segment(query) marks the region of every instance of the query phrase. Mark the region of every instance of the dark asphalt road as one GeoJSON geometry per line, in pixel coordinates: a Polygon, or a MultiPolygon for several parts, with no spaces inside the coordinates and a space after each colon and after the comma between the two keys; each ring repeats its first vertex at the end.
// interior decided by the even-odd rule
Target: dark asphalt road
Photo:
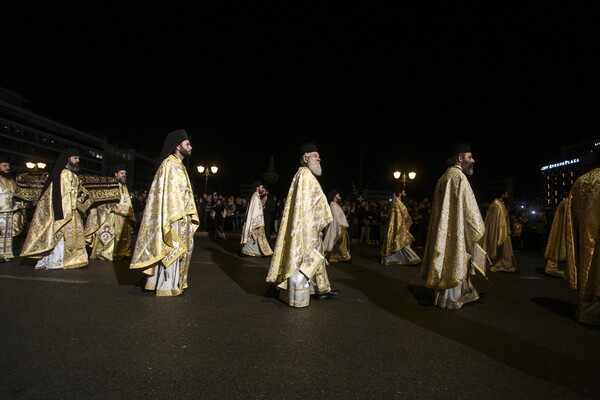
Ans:
{"type": "Polygon", "coordinates": [[[189,288],[183,297],[159,298],[141,291],[142,273],[128,270],[128,262],[91,261],[89,266],[79,270],[35,271],[33,261],[19,259],[0,265],[0,307],[2,355],[0,363],[0,399],[442,399],[572,399],[597,398],[600,393],[600,330],[579,324],[573,317],[577,303],[576,294],[563,279],[543,275],[543,255],[531,252],[517,253],[522,274],[490,273],[489,280],[477,276],[474,286],[487,297],[454,312],[431,306],[431,292],[423,287],[417,267],[383,266],[378,263],[378,246],[354,243],[352,264],[333,264],[328,268],[333,287],[342,293],[332,300],[314,301],[306,309],[293,309],[277,300],[274,288],[264,282],[270,259],[238,258],[238,241],[197,237],[189,278],[189,288]]]}

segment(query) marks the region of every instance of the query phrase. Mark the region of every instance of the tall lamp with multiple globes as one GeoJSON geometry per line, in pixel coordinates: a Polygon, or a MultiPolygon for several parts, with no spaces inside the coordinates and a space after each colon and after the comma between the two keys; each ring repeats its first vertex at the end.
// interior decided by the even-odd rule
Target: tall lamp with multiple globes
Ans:
{"type": "Polygon", "coordinates": [[[406,188],[406,183],[411,181],[415,179],[416,175],[416,172],[413,172],[403,173],[399,171],[395,171],[393,174],[394,178],[398,180],[399,179],[400,179],[403,185],[403,192],[406,188]]]}
{"type": "Polygon", "coordinates": [[[35,171],[40,170],[42,170],[46,168],[46,163],[40,162],[26,162],[26,167],[35,171]]]}
{"type": "Polygon", "coordinates": [[[199,173],[204,175],[205,177],[205,188],[204,192],[208,194],[208,179],[210,175],[215,175],[218,171],[218,167],[213,165],[213,166],[208,167],[202,166],[201,165],[196,167],[199,173]]]}

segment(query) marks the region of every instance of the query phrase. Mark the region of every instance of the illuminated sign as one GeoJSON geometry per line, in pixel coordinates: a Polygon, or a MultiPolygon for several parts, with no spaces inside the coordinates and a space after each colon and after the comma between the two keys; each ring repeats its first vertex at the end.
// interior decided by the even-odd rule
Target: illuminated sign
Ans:
{"type": "Polygon", "coordinates": [[[574,158],[576,159],[567,160],[557,163],[547,165],[542,167],[541,170],[542,171],[561,167],[573,164],[580,162],[579,158],[574,158]]]}

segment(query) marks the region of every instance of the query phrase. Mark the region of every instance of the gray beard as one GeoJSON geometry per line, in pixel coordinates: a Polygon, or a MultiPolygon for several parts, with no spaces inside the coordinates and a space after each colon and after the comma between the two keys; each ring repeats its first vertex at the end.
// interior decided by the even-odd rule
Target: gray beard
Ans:
{"type": "Polygon", "coordinates": [[[474,169],[472,164],[464,163],[461,164],[461,169],[463,170],[464,174],[468,176],[472,176],[474,172],[474,169]]]}
{"type": "Polygon", "coordinates": [[[122,184],[125,185],[126,183],[126,178],[124,177],[120,177],[122,178],[118,178],[117,181],[122,184]]]}
{"type": "Polygon", "coordinates": [[[320,177],[322,174],[322,169],[320,165],[318,164],[314,164],[310,163],[309,162],[308,167],[313,174],[320,177]]]}

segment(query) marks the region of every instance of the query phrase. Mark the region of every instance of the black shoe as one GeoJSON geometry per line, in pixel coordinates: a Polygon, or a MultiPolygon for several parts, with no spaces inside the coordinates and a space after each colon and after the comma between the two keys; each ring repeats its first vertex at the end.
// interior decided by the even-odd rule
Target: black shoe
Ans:
{"type": "Polygon", "coordinates": [[[330,299],[339,294],[341,292],[338,290],[331,290],[330,292],[324,293],[315,294],[315,299],[317,300],[321,300],[330,299]]]}

